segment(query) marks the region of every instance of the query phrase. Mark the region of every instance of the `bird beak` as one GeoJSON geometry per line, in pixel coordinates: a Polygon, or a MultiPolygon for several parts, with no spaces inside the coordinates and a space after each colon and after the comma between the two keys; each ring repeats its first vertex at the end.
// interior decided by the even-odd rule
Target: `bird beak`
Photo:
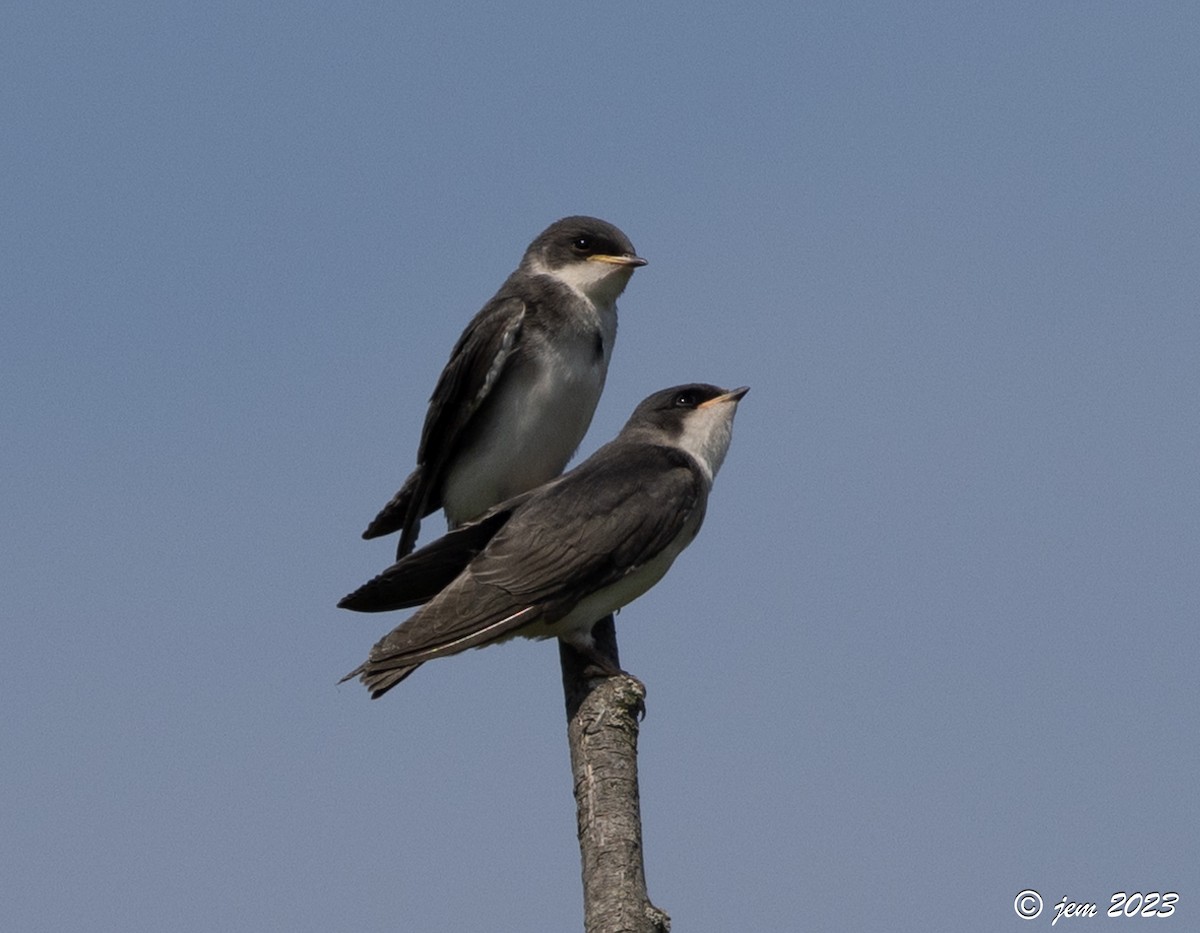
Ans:
{"type": "Polygon", "coordinates": [[[731,402],[737,402],[749,392],[749,386],[745,386],[732,390],[697,405],[697,409],[702,409],[711,406],[731,402]]]}
{"type": "Polygon", "coordinates": [[[647,260],[635,255],[610,255],[599,254],[586,257],[589,261],[602,262],[622,266],[639,267],[647,264],[647,260]]]}

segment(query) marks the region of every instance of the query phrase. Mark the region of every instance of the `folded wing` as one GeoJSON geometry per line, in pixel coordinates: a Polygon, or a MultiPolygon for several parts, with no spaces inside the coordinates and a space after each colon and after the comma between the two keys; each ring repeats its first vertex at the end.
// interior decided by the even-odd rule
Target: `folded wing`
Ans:
{"type": "Polygon", "coordinates": [[[491,392],[519,345],[526,308],[525,303],[517,297],[497,298],[487,304],[471,322],[455,346],[431,397],[418,451],[418,466],[362,534],[367,540],[401,530],[396,557],[401,558],[412,550],[422,518],[441,507],[440,488],[444,471],[460,440],[463,430],[491,392]]]}
{"type": "Polygon", "coordinates": [[[545,628],[564,618],[582,599],[636,571],[670,545],[704,502],[702,482],[686,455],[667,447],[621,448],[609,457],[603,450],[566,476],[533,492],[504,518],[503,506],[413,555],[407,571],[404,560],[343,601],[382,606],[385,600],[372,601],[370,590],[390,591],[388,598],[398,606],[415,604],[404,600],[427,596],[429,588],[486,535],[489,541],[453,580],[414,615],[375,645],[367,662],[349,676],[359,675],[378,695],[423,662],[508,638],[516,634],[551,635],[545,628]],[[403,583],[404,577],[423,562],[434,569],[418,583],[403,583]],[[377,689],[389,677],[393,682],[377,689]]]}

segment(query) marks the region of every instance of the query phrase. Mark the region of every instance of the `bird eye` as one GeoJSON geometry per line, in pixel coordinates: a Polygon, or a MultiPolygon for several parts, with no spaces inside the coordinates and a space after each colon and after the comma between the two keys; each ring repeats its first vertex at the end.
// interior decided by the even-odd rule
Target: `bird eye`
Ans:
{"type": "Polygon", "coordinates": [[[581,236],[574,240],[572,245],[575,250],[579,252],[587,252],[591,251],[593,245],[591,237],[581,236]]]}
{"type": "Polygon", "coordinates": [[[698,405],[696,394],[691,391],[685,391],[676,395],[674,402],[674,407],[690,408],[694,408],[698,405]]]}

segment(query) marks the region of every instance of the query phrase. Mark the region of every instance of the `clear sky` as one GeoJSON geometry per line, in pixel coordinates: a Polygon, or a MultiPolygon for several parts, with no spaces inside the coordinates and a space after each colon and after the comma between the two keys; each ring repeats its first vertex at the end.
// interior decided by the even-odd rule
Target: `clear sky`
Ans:
{"type": "Polygon", "coordinates": [[[649,262],[627,287],[609,382],[581,455],[604,443],[650,391],[687,380],[750,386],[701,536],[660,585],[618,617],[622,660],[649,688],[640,768],[650,893],[682,932],[1044,929],[1060,897],[1107,906],[1114,892],[1179,891],[1175,930],[1200,928],[1200,762],[1196,688],[1200,646],[1200,4],[1188,3],[616,3],[603,4],[35,3],[8,6],[0,30],[0,586],[0,929],[19,931],[532,931],[581,929],[579,867],[556,647],[523,641],[429,665],[378,703],[340,678],[400,618],[350,615],[334,602],[387,565],[393,544],[358,535],[412,465],[426,399],[457,335],[544,226],[567,213],[593,213],[622,227],[649,262]],[[1026,926],[1012,906],[1022,888],[1041,891],[1047,912],[1026,926]]]}

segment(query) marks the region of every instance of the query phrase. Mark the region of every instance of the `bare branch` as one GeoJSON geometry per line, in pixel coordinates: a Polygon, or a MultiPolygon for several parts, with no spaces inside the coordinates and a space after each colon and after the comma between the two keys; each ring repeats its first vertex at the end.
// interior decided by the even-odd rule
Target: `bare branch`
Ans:
{"type": "MultiPolygon", "coordinates": [[[[637,744],[640,717],[644,714],[645,687],[630,675],[592,677],[596,672],[587,659],[564,643],[559,642],[568,719],[568,732],[582,863],[586,933],[669,933],[671,919],[649,901],[645,884],[637,768],[637,744]]],[[[593,632],[598,649],[617,669],[619,662],[612,616],[598,622],[593,632]]]]}

